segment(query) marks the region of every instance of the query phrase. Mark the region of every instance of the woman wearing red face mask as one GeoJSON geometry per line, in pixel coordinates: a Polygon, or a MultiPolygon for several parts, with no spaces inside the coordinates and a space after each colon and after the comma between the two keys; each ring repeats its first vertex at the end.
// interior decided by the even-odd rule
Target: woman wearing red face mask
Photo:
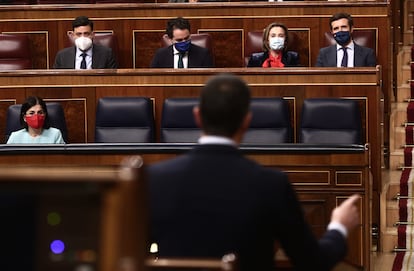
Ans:
{"type": "Polygon", "coordinates": [[[26,99],[25,103],[22,104],[20,118],[20,123],[24,128],[15,132],[12,132],[7,142],[7,144],[19,143],[20,144],[41,143],[48,144],[65,144],[62,135],[59,129],[54,128],[50,126],[45,102],[39,97],[31,96],[26,99]]]}

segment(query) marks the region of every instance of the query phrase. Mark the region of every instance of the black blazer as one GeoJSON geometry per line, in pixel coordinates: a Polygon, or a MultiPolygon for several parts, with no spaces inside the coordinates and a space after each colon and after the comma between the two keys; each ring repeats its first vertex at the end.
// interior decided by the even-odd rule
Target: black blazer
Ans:
{"type": "MultiPolygon", "coordinates": [[[[357,45],[358,44],[354,43],[354,67],[372,67],[376,66],[376,57],[373,49],[357,45]]],[[[330,46],[326,47],[320,49],[316,65],[318,67],[337,67],[337,48],[335,44],[330,46]]]]}
{"type": "MultiPolygon", "coordinates": [[[[286,67],[291,67],[298,66],[300,65],[298,53],[293,51],[288,51],[283,53],[282,58],[282,62],[285,66],[286,67]]],[[[261,52],[259,53],[253,53],[250,57],[248,62],[247,67],[262,67],[263,62],[269,57],[269,52],[261,52]]]]}
{"type": "MultiPolygon", "coordinates": [[[[201,47],[191,43],[188,53],[188,68],[210,68],[214,66],[212,58],[210,53],[208,49],[201,47]]],[[[173,53],[173,45],[172,45],[158,49],[155,55],[152,60],[150,67],[153,68],[174,68],[174,64],[173,62],[174,58],[173,53]]]]}
{"type": "MultiPolygon", "coordinates": [[[[93,44],[92,53],[92,69],[115,69],[119,67],[115,59],[111,48],[96,44],[93,44]]],[[[71,47],[65,48],[61,50],[57,53],[53,67],[55,69],[75,69],[76,46],[71,47]]]]}
{"type": "Polygon", "coordinates": [[[263,167],[254,162],[243,157],[239,150],[231,146],[221,145],[198,145],[191,151],[174,159],[152,165],[147,170],[149,183],[151,230],[151,242],[156,242],[159,246],[159,256],[220,257],[227,253],[233,252],[237,254],[241,271],[249,270],[274,271],[274,244],[277,239],[297,270],[328,270],[346,254],[346,240],[337,230],[327,231],[318,242],[305,221],[300,203],[285,173],[263,167]]]}

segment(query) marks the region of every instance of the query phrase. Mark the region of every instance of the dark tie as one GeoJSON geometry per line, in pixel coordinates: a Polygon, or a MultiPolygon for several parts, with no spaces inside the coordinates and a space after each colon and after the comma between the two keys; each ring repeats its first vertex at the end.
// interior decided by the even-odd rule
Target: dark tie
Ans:
{"type": "Polygon", "coordinates": [[[341,67],[347,67],[348,65],[348,60],[347,47],[342,47],[342,49],[344,52],[341,64],[341,67]]]}
{"type": "Polygon", "coordinates": [[[80,69],[84,69],[88,68],[86,66],[86,58],[87,54],[86,53],[82,53],[81,55],[83,59],[82,59],[80,67],[80,69]]]}
{"type": "Polygon", "coordinates": [[[180,51],[179,55],[178,64],[178,68],[184,68],[183,59],[184,53],[181,53],[180,51]]]}

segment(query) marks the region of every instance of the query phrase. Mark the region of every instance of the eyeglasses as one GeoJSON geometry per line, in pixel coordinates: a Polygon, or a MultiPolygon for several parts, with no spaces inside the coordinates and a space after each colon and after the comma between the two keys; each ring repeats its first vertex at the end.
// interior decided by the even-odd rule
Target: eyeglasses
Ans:
{"type": "Polygon", "coordinates": [[[37,114],[38,115],[45,115],[45,112],[41,110],[40,110],[36,112],[34,111],[30,111],[26,112],[25,116],[26,115],[32,116],[37,114]]]}

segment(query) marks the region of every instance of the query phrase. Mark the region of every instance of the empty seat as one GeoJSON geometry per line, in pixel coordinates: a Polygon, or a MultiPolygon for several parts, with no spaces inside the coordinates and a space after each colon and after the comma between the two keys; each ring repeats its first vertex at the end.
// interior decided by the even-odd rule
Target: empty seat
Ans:
{"type": "Polygon", "coordinates": [[[111,142],[116,143],[139,143],[154,142],[154,118],[153,105],[151,99],[144,97],[105,97],[98,100],[96,115],[95,138],[95,143],[107,143],[111,142]]]}
{"type": "Polygon", "coordinates": [[[194,119],[193,112],[193,107],[199,104],[198,98],[170,98],[164,100],[162,112],[161,127],[161,142],[172,143],[196,143],[201,134],[201,129],[197,125],[194,119]]]}
{"type": "MultiPolygon", "coordinates": [[[[57,128],[61,131],[64,141],[68,144],[68,134],[65,116],[63,109],[60,103],[54,102],[47,102],[46,105],[48,113],[49,121],[51,127],[57,128]]],[[[6,143],[11,133],[18,130],[22,129],[20,122],[21,104],[10,105],[7,111],[7,116],[5,132],[5,141],[6,143]]]]}
{"type": "Polygon", "coordinates": [[[252,98],[251,104],[252,120],[249,128],[245,134],[242,143],[251,144],[267,145],[271,144],[290,143],[292,142],[292,130],[289,106],[288,102],[282,98],[273,97],[271,98],[252,98]]]}
{"type": "Polygon", "coordinates": [[[30,47],[29,39],[27,35],[18,35],[4,34],[0,34],[0,70],[9,70],[32,69],[32,63],[30,47]]]}
{"type": "Polygon", "coordinates": [[[299,136],[299,140],[301,143],[324,144],[362,144],[362,126],[360,109],[357,101],[348,99],[334,98],[315,98],[304,100],[301,116],[301,120],[299,136]]]}

